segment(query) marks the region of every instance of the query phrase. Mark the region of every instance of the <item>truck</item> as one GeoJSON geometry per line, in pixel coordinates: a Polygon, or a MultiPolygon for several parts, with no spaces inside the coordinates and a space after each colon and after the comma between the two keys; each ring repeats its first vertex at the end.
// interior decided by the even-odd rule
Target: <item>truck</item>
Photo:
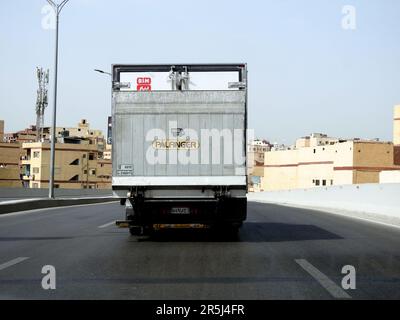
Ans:
{"type": "Polygon", "coordinates": [[[247,143],[247,63],[235,64],[156,64],[142,65],[112,64],[112,188],[114,196],[125,203],[125,220],[119,220],[115,223],[120,227],[127,227],[132,235],[141,235],[168,228],[209,228],[237,233],[247,216],[247,165],[246,161],[247,143]]]}

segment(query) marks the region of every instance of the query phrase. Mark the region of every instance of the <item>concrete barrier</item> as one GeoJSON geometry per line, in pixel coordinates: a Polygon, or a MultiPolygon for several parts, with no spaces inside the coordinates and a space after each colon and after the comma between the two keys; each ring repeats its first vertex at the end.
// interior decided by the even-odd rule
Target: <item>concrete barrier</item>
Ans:
{"type": "Polygon", "coordinates": [[[400,225],[400,183],[388,183],[386,184],[369,184],[349,185],[325,187],[320,187],[308,189],[299,189],[284,191],[262,192],[248,194],[248,200],[262,202],[312,208],[351,216],[365,218],[371,220],[393,224],[400,225]]]}
{"type": "MultiPolygon", "coordinates": [[[[21,199],[42,198],[46,198],[48,195],[48,189],[19,188],[0,188],[0,201],[7,199],[21,199]]],[[[112,196],[112,189],[55,189],[55,196],[64,198],[69,197],[87,197],[108,196],[112,196]]]]}
{"type": "Polygon", "coordinates": [[[49,199],[37,199],[18,201],[9,201],[0,204],[0,214],[4,214],[9,213],[23,211],[38,209],[57,207],[68,206],[97,203],[110,202],[118,200],[111,197],[101,197],[91,198],[71,198],[49,199]]]}

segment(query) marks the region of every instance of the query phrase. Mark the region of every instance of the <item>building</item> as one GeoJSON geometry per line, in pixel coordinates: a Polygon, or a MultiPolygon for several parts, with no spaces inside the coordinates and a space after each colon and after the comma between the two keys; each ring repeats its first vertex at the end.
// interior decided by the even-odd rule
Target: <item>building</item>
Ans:
{"type": "Polygon", "coordinates": [[[394,109],[393,129],[393,133],[394,153],[394,162],[396,165],[400,165],[400,105],[396,105],[394,109]]]}
{"type": "MultiPolygon", "coordinates": [[[[80,139],[87,139],[90,144],[94,144],[98,145],[99,149],[104,150],[106,142],[103,134],[101,130],[91,129],[89,124],[86,119],[81,119],[77,126],[78,127],[56,127],[56,133],[57,139],[61,139],[67,137],[72,137],[80,139]]],[[[43,127],[43,136],[42,141],[51,141],[51,127],[43,127]]]]}
{"type": "MultiPolygon", "coordinates": [[[[112,167],[111,162],[111,146],[105,151],[106,143],[101,130],[92,130],[87,121],[83,118],[75,128],[56,127],[57,132],[55,176],[55,187],[60,188],[111,188],[112,167]]],[[[6,142],[0,144],[0,187],[18,187],[47,188],[49,179],[50,149],[50,127],[44,128],[42,142],[37,142],[37,134],[35,125],[27,129],[3,135],[6,142]]],[[[4,131],[4,121],[0,121],[0,139],[4,131]]]]}
{"type": "Polygon", "coordinates": [[[107,143],[105,149],[103,153],[103,158],[106,160],[111,160],[112,158],[112,145],[107,143]]]}
{"type": "Polygon", "coordinates": [[[0,143],[3,142],[4,142],[4,120],[0,120],[0,143]]]}
{"type": "Polygon", "coordinates": [[[19,142],[13,143],[9,143],[5,142],[4,131],[4,120],[0,120],[0,187],[22,187],[21,170],[19,162],[22,155],[21,150],[21,146],[19,142]]]}
{"type": "MultiPolygon", "coordinates": [[[[99,189],[111,188],[111,161],[103,159],[102,153],[96,144],[91,144],[89,140],[85,139],[76,139],[71,143],[73,139],[70,138],[62,143],[56,143],[55,148],[55,173],[54,182],[55,188],[80,189],[78,188],[99,189]]],[[[24,169],[24,173],[23,180],[27,182],[31,188],[48,188],[50,159],[50,144],[47,142],[36,142],[34,143],[25,143],[21,146],[26,152],[26,156],[21,162],[24,169]]]]}
{"type": "MultiPolygon", "coordinates": [[[[370,183],[380,183],[380,173],[400,170],[398,161],[397,148],[392,142],[383,142],[376,140],[368,140],[354,139],[350,140],[331,138],[323,134],[313,134],[308,137],[301,138],[296,141],[296,147],[289,150],[281,150],[266,152],[264,162],[264,177],[262,187],[265,191],[294,189],[299,188],[309,188],[323,186],[370,183]]],[[[400,107],[395,107],[394,133],[393,142],[400,142],[400,125],[396,119],[400,117],[400,107]]],[[[383,174],[386,180],[388,174],[383,174]]]]}
{"type": "Polygon", "coordinates": [[[20,168],[19,161],[21,154],[20,144],[16,143],[10,143],[0,142],[0,187],[22,187],[22,181],[20,175],[20,168]]]}
{"type": "Polygon", "coordinates": [[[309,136],[303,137],[296,140],[295,147],[297,149],[308,147],[318,146],[332,144],[338,142],[338,139],[329,137],[325,134],[319,133],[314,133],[309,136]]]}
{"type": "Polygon", "coordinates": [[[253,141],[248,145],[247,160],[248,166],[247,173],[248,171],[249,191],[259,191],[261,188],[264,171],[263,167],[264,161],[264,157],[265,153],[271,149],[271,145],[268,141],[264,140],[257,139],[253,141]]]}
{"type": "Polygon", "coordinates": [[[12,143],[16,143],[33,142],[37,140],[37,133],[36,126],[32,125],[30,127],[23,130],[11,133],[8,133],[4,134],[4,138],[5,142],[12,143]]]}
{"type": "MultiPolygon", "coordinates": [[[[400,105],[396,105],[394,109],[393,128],[393,133],[394,153],[394,164],[399,166],[400,164],[400,105]]],[[[381,172],[380,177],[380,183],[400,183],[400,169],[399,171],[395,171],[381,172]]]]}

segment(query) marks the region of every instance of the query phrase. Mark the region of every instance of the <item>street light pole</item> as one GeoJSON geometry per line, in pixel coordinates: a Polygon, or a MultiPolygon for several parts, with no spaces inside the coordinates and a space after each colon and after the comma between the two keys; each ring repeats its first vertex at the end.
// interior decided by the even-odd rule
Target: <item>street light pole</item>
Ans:
{"type": "MultiPolygon", "coordinates": [[[[112,106],[113,92],[113,84],[112,73],[108,72],[98,69],[94,69],[94,71],[99,73],[109,75],[111,78],[111,104],[112,106]]],[[[107,138],[107,142],[108,144],[108,140],[107,138]]]]}
{"type": "Polygon", "coordinates": [[[94,71],[104,74],[108,74],[107,75],[111,76],[113,75],[109,72],[104,71],[99,69],[94,69],[94,71]]]}
{"type": "Polygon", "coordinates": [[[56,18],[55,43],[55,49],[54,72],[54,95],[53,99],[54,102],[52,120],[51,148],[50,163],[50,168],[49,191],[49,198],[54,198],[54,184],[55,162],[55,151],[56,129],[57,91],[58,63],[58,43],[59,21],[59,16],[61,11],[65,5],[69,0],[65,0],[58,4],[51,0],[46,0],[52,7],[54,11],[56,18]]]}

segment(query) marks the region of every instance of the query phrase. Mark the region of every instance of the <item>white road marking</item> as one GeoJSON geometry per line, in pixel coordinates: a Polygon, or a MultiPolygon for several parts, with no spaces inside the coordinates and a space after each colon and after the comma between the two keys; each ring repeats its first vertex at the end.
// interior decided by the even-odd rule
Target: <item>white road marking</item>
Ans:
{"type": "Polygon", "coordinates": [[[110,222],[100,226],[97,227],[99,228],[105,228],[114,224],[114,226],[116,221],[112,221],[110,222]]]}
{"type": "Polygon", "coordinates": [[[0,270],[3,270],[9,267],[19,263],[30,258],[26,257],[19,257],[9,261],[2,264],[0,264],[0,270]]]}
{"type": "Polygon", "coordinates": [[[351,299],[351,296],[348,294],[340,287],[306,260],[304,259],[295,259],[295,262],[298,264],[306,271],[326,289],[334,298],[343,299],[351,299]]]}

